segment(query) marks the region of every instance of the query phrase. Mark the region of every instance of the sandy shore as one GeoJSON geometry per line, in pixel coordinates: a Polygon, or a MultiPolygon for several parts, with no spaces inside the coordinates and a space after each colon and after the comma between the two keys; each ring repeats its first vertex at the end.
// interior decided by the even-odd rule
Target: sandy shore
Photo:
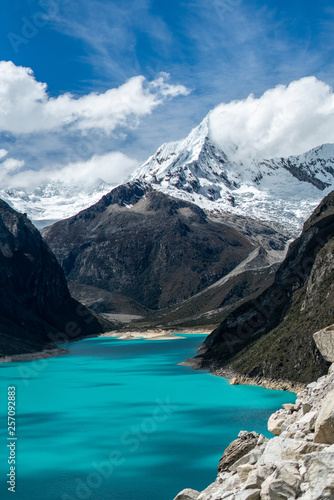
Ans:
{"type": "Polygon", "coordinates": [[[138,330],[133,330],[125,331],[123,330],[107,332],[98,336],[101,337],[105,337],[116,338],[120,340],[134,340],[138,339],[157,340],[162,340],[181,339],[186,338],[181,335],[188,334],[198,334],[209,335],[212,330],[207,330],[203,329],[199,330],[190,329],[174,330],[169,330],[154,329],[142,331],[138,330]]]}

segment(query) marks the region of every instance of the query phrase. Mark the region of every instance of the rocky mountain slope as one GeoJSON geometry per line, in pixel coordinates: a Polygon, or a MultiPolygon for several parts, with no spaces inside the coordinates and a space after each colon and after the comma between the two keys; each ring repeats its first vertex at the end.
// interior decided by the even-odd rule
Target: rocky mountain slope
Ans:
{"type": "Polygon", "coordinates": [[[142,321],[137,321],[138,326],[143,325],[153,327],[196,327],[205,325],[213,328],[225,319],[229,313],[233,310],[243,301],[250,297],[256,297],[266,288],[272,284],[274,274],[286,253],[288,243],[288,234],[281,229],[275,230],[272,224],[262,222],[246,217],[238,216],[231,214],[210,214],[209,217],[212,221],[222,223],[236,229],[253,242],[256,247],[242,262],[229,273],[208,287],[180,303],[145,316],[142,321]]]}
{"type": "Polygon", "coordinates": [[[254,298],[261,294],[264,290],[272,284],[278,264],[268,265],[266,253],[262,248],[258,247],[242,262],[238,266],[225,276],[208,287],[182,302],[168,308],[146,314],[142,321],[136,320],[136,326],[165,327],[163,328],[180,327],[185,327],[189,328],[194,327],[205,326],[213,328],[222,321],[239,305],[250,297],[254,298]]]}
{"type": "Polygon", "coordinates": [[[0,200],[0,356],[14,356],[18,354],[31,353],[48,348],[54,348],[54,341],[80,337],[88,334],[101,332],[111,328],[111,324],[103,320],[99,319],[86,308],[72,298],[68,290],[64,274],[55,257],[42,238],[39,232],[26,217],[10,208],[4,201],[0,200]]]}
{"type": "Polygon", "coordinates": [[[119,314],[127,314],[140,317],[145,316],[151,311],[135,301],[119,294],[115,294],[106,290],[92,286],[79,284],[80,283],[71,282],[68,284],[71,295],[76,298],[80,302],[99,314],[107,313],[116,315],[119,314]]]}
{"type": "Polygon", "coordinates": [[[179,493],[174,500],[288,500],[292,499],[311,500],[334,499],[334,350],[334,324],[328,329],[317,333],[315,339],[324,358],[333,363],[328,373],[299,392],[295,404],[286,404],[269,418],[267,429],[276,436],[270,440],[254,432],[241,431],[238,437],[228,446],[219,462],[217,479],[202,492],[186,489],[179,493]]]}
{"type": "MultiPolygon", "coordinates": [[[[213,221],[197,206],[154,190],[142,183],[138,182],[121,186],[113,190],[96,204],[72,218],[59,222],[41,231],[60,262],[69,281],[92,286],[129,297],[143,306],[153,309],[165,307],[179,302],[195,294],[225,276],[246,258],[258,245],[237,230],[221,221],[213,221]]],[[[267,241],[278,250],[284,248],[286,239],[280,236],[275,239],[276,233],[272,229],[267,241]]]]}
{"type": "Polygon", "coordinates": [[[287,256],[276,272],[274,283],[255,299],[248,300],[233,311],[199,348],[199,356],[190,362],[195,366],[223,372],[237,375],[236,382],[254,380],[260,383],[280,380],[295,383],[307,383],[327,372],[328,364],[316,347],[313,338],[313,332],[334,322],[333,296],[334,284],[334,191],[325,198],[305,224],[302,234],[290,245],[287,256]]]}
{"type": "Polygon", "coordinates": [[[155,189],[170,195],[196,204],[202,208],[216,212],[227,212],[280,223],[297,236],[304,222],[324,196],[334,188],[334,144],[326,144],[297,157],[269,159],[260,161],[253,158],[238,159],[238,145],[229,144],[222,150],[212,139],[210,131],[210,114],[182,141],[164,144],[148,159],[146,163],[133,174],[132,180],[143,180],[155,189]]]}

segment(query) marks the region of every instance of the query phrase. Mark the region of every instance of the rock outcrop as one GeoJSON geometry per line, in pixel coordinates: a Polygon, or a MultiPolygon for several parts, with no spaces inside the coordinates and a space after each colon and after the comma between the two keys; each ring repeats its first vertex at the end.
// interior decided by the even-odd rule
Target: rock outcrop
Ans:
{"type": "Polygon", "coordinates": [[[321,352],[325,360],[332,363],[334,362],[334,325],[332,325],[319,331],[314,334],[314,339],[318,348],[321,352]]]}
{"type": "Polygon", "coordinates": [[[324,401],[320,411],[316,418],[315,425],[315,430],[314,441],[318,443],[334,444],[334,390],[329,393],[324,401]]]}
{"type": "Polygon", "coordinates": [[[186,489],[184,490],[178,494],[175,500],[196,500],[198,497],[200,493],[198,491],[190,489],[186,489]]]}
{"type": "Polygon", "coordinates": [[[258,442],[259,434],[254,432],[250,433],[241,431],[239,434],[238,439],[232,441],[225,451],[219,462],[218,469],[219,472],[223,472],[227,470],[246,455],[253,449],[254,449],[258,442]]]}
{"type": "Polygon", "coordinates": [[[30,354],[49,349],[49,353],[56,353],[55,343],[61,343],[67,340],[81,337],[87,335],[102,332],[106,329],[111,329],[112,325],[94,315],[86,308],[72,298],[69,292],[64,274],[55,257],[37,230],[26,216],[15,211],[0,199],[0,356],[12,359],[17,355],[30,354]]]}
{"type": "Polygon", "coordinates": [[[295,405],[287,404],[271,416],[268,423],[268,429],[276,435],[271,440],[255,433],[240,432],[239,437],[229,445],[218,465],[218,475],[216,481],[201,492],[193,490],[184,490],[174,499],[209,500],[321,500],[334,499],[334,368],[329,374],[308,385],[304,390],[297,394],[297,399],[295,405]]]}

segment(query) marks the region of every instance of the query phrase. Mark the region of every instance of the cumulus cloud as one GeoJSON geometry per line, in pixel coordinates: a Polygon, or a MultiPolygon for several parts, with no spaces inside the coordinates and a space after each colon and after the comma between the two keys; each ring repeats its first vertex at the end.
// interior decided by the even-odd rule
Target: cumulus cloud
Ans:
{"type": "Polygon", "coordinates": [[[87,161],[82,161],[66,165],[55,173],[53,169],[49,171],[49,177],[58,179],[59,180],[66,180],[66,183],[90,183],[99,179],[101,179],[106,183],[114,185],[124,180],[133,170],[139,166],[137,161],[120,152],[111,152],[103,155],[95,155],[87,161]]]}
{"type": "Polygon", "coordinates": [[[120,152],[111,152],[103,155],[95,155],[86,161],[71,162],[65,165],[61,165],[49,167],[39,170],[25,169],[24,161],[13,158],[9,158],[0,164],[0,184],[2,189],[16,187],[14,188],[30,191],[40,186],[50,183],[59,182],[67,186],[82,186],[83,188],[93,186],[96,181],[102,180],[106,183],[112,185],[116,185],[124,180],[133,170],[139,166],[137,161],[120,152]]]}
{"type": "Polygon", "coordinates": [[[58,129],[67,126],[77,130],[84,131],[96,128],[109,133],[119,127],[132,127],[137,125],[140,118],[151,113],[154,109],[168,98],[172,98],[181,95],[186,95],[190,92],[182,85],[174,85],[167,82],[169,75],[164,73],[152,82],[147,82],[143,76],[137,76],[130,79],[118,88],[110,89],[103,93],[91,93],[78,98],[68,93],[53,98],[48,95],[46,84],[36,81],[32,69],[14,65],[11,61],[0,61],[0,130],[16,134],[36,133],[58,129]]]}
{"type": "Polygon", "coordinates": [[[241,159],[251,156],[259,158],[266,158],[296,155],[303,153],[322,144],[334,142],[334,94],[330,86],[314,77],[306,77],[291,83],[287,86],[281,85],[267,91],[260,97],[255,99],[254,94],[243,100],[220,104],[209,115],[209,126],[212,139],[223,149],[234,145],[238,145],[237,158],[241,159]]]}
{"type": "Polygon", "coordinates": [[[1,166],[4,170],[4,172],[8,173],[10,172],[11,173],[20,171],[23,166],[24,168],[25,163],[24,160],[18,160],[14,158],[7,158],[1,165],[1,166]]]}

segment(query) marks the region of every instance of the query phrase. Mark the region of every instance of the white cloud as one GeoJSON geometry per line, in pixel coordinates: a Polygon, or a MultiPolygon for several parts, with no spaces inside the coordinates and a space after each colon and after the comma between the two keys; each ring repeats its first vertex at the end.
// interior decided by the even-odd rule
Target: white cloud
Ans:
{"type": "Polygon", "coordinates": [[[15,172],[20,171],[23,166],[24,168],[25,162],[22,160],[18,160],[13,158],[9,158],[5,160],[1,165],[5,172],[15,172]]]}
{"type": "Polygon", "coordinates": [[[139,166],[137,161],[120,152],[113,152],[103,155],[95,155],[88,160],[69,164],[60,169],[56,173],[53,169],[49,171],[47,175],[51,178],[64,181],[68,184],[73,183],[85,183],[90,184],[96,180],[101,179],[109,184],[116,184],[124,180],[133,170],[139,166]]]}
{"type": "Polygon", "coordinates": [[[334,142],[334,95],[331,87],[314,77],[306,77],[291,83],[287,86],[280,85],[267,91],[259,98],[250,95],[247,99],[220,104],[209,115],[209,122],[212,139],[222,148],[227,147],[232,143],[238,146],[238,157],[243,158],[251,155],[260,158],[265,158],[295,155],[300,154],[321,144],[334,142]]]}
{"type": "Polygon", "coordinates": [[[0,159],[5,158],[3,157],[7,156],[8,152],[8,150],[4,149],[0,149],[0,159]]]}
{"type": "Polygon", "coordinates": [[[23,161],[10,158],[0,164],[0,184],[2,189],[11,188],[23,189],[28,191],[51,182],[59,182],[69,187],[74,186],[80,186],[90,188],[97,181],[101,179],[106,183],[111,185],[115,185],[124,181],[133,170],[139,166],[137,161],[120,152],[111,152],[104,155],[95,155],[86,161],[80,161],[46,168],[39,170],[25,169],[23,161]]]}
{"type": "Polygon", "coordinates": [[[168,74],[163,74],[153,82],[147,82],[143,76],[138,76],[131,78],[120,87],[111,89],[99,94],[94,92],[75,99],[72,94],[67,93],[54,98],[50,97],[47,92],[47,84],[36,81],[32,69],[14,65],[11,61],[0,61],[0,130],[16,134],[26,134],[53,130],[68,126],[81,131],[85,131],[96,128],[109,133],[119,126],[132,128],[137,125],[139,119],[149,114],[159,105],[163,103],[166,99],[180,95],[186,95],[190,92],[183,85],[174,85],[167,83],[168,74]]]}

